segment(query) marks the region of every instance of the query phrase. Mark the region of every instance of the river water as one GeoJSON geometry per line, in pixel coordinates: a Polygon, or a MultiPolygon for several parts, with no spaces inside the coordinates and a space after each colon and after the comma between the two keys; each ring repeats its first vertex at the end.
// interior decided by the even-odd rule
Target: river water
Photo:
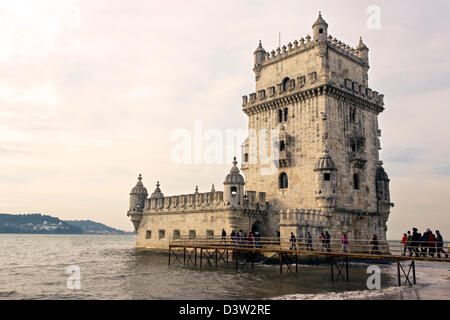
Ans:
{"type": "Polygon", "coordinates": [[[418,285],[413,287],[397,287],[396,265],[381,266],[381,290],[367,290],[367,264],[350,263],[350,282],[330,282],[330,266],[316,266],[300,265],[298,274],[286,273],[280,274],[278,266],[257,265],[255,271],[244,271],[236,272],[232,267],[202,270],[179,266],[168,267],[168,256],[160,254],[138,252],[134,250],[135,235],[96,236],[90,235],[13,235],[0,234],[0,299],[218,299],[222,300],[237,299],[450,299],[450,265],[444,264],[416,263],[418,285]]]}

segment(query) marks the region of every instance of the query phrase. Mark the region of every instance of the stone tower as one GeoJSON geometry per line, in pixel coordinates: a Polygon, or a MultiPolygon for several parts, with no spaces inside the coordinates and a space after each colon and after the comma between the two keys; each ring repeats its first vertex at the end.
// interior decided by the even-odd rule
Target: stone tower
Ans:
{"type": "Polygon", "coordinates": [[[378,116],[384,109],[383,95],[369,88],[368,79],[369,64],[368,49],[361,38],[356,50],[328,34],[328,25],[320,13],[312,28],[313,39],[310,35],[266,53],[261,42],[254,54],[255,92],[243,97],[243,111],[248,116],[250,136],[243,145],[242,170],[245,175],[247,188],[260,192],[265,192],[274,214],[280,214],[280,228],[282,229],[284,219],[295,219],[295,223],[290,220],[289,225],[297,225],[296,233],[300,236],[311,224],[282,214],[290,212],[315,212],[326,217],[320,226],[311,231],[316,234],[322,229],[333,230],[336,234],[343,231],[355,238],[370,238],[375,232],[381,240],[386,238],[386,224],[392,204],[389,197],[389,180],[379,161],[380,133],[378,126],[378,116]],[[264,158],[275,154],[277,158],[268,163],[264,158]],[[266,170],[275,163],[276,170],[266,170]]]}

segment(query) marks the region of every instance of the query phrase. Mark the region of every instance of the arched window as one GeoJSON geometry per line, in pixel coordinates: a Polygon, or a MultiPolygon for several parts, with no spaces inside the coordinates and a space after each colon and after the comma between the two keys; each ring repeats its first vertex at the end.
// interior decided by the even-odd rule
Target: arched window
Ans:
{"type": "Polygon", "coordinates": [[[279,147],[280,145],[279,151],[281,152],[286,150],[286,146],[285,141],[281,140],[280,143],[279,147]]]}
{"type": "Polygon", "coordinates": [[[285,92],[288,86],[288,84],[290,80],[288,77],[286,78],[282,81],[282,88],[283,92],[285,92]]]}
{"type": "Polygon", "coordinates": [[[237,193],[237,188],[235,187],[231,187],[231,193],[232,197],[235,197],[237,193]]]}
{"type": "Polygon", "coordinates": [[[280,108],[278,111],[278,120],[280,124],[283,120],[283,112],[280,108]]]}
{"type": "Polygon", "coordinates": [[[284,121],[288,121],[288,108],[285,108],[284,111],[284,121]]]}
{"type": "Polygon", "coordinates": [[[279,179],[279,188],[282,189],[287,189],[288,187],[288,178],[287,174],[283,172],[283,173],[280,174],[279,179]]]}

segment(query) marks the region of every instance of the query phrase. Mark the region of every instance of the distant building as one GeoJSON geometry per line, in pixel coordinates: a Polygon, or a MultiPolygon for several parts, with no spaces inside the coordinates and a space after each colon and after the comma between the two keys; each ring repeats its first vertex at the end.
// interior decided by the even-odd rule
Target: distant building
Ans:
{"type": "Polygon", "coordinates": [[[249,118],[249,131],[255,132],[257,141],[263,140],[260,132],[278,132],[276,146],[278,154],[275,173],[261,174],[267,165],[261,160],[260,144],[253,148],[250,136],[244,143],[241,168],[245,178],[238,169],[236,158],[224,182],[224,191],[216,191],[214,187],[207,193],[198,193],[198,187],[192,195],[164,196],[158,182],[155,191],[149,196],[140,176],[130,195],[130,206],[128,214],[136,230],[136,247],[149,248],[167,248],[169,239],[176,239],[182,236],[190,238],[220,236],[223,227],[229,236],[232,230],[259,231],[262,236],[276,236],[279,229],[281,237],[288,237],[292,231],[297,238],[305,237],[308,232],[317,237],[327,229],[334,238],[345,232],[353,239],[370,239],[372,234],[377,234],[380,240],[386,239],[387,223],[391,206],[388,177],[379,158],[381,132],[378,125],[378,116],[384,109],[383,95],[369,88],[368,80],[369,62],[369,50],[361,39],[355,49],[328,34],[328,25],[320,14],[313,26],[313,37],[309,36],[267,53],[260,42],[254,54],[255,92],[243,97],[243,111],[249,118]]]}

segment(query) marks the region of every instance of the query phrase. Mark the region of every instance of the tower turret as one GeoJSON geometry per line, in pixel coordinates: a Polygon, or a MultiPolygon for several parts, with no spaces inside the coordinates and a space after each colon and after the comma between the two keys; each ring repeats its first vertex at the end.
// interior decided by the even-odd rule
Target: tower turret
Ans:
{"type": "Polygon", "coordinates": [[[237,207],[243,205],[244,195],[244,189],[245,181],[238,168],[237,165],[236,157],[234,157],[233,166],[230,171],[230,172],[226,177],[224,183],[224,200],[225,204],[230,205],[237,207]]]}
{"type": "Polygon", "coordinates": [[[369,50],[367,46],[363,43],[362,37],[360,37],[360,40],[358,45],[356,48],[357,55],[368,67],[369,65],[369,50]]]}
{"type": "Polygon", "coordinates": [[[312,27],[313,29],[313,40],[316,42],[326,42],[327,40],[328,33],[327,32],[328,26],[327,22],[323,19],[320,11],[319,10],[319,15],[317,20],[314,23],[312,27]]]}
{"type": "Polygon", "coordinates": [[[142,182],[142,177],[140,173],[135,187],[132,188],[130,195],[130,205],[128,213],[134,226],[135,230],[137,230],[142,216],[142,212],[148,195],[147,190],[144,186],[142,182]]]}
{"type": "Polygon", "coordinates": [[[325,148],[323,153],[317,162],[314,170],[317,175],[316,177],[317,185],[315,193],[315,199],[319,207],[323,209],[332,208],[336,207],[337,191],[337,180],[336,173],[337,169],[335,165],[328,152],[328,148],[325,148]]]}
{"type": "Polygon", "coordinates": [[[255,51],[254,54],[254,69],[256,80],[258,80],[261,70],[263,62],[264,62],[266,56],[266,52],[262,45],[261,41],[259,41],[259,45],[255,51]]]}

